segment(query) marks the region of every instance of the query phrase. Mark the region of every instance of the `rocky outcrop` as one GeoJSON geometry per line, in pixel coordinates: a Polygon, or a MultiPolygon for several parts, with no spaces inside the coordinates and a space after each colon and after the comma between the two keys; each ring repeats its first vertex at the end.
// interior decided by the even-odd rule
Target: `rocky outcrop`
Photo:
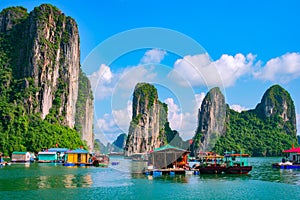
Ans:
{"type": "Polygon", "coordinates": [[[218,139],[225,133],[226,111],[226,105],[224,96],[221,92],[219,88],[212,88],[207,94],[203,100],[198,116],[198,127],[195,136],[193,140],[194,141],[192,146],[195,153],[201,151],[211,151],[218,139]]]}
{"type": "Polygon", "coordinates": [[[94,107],[93,96],[90,82],[86,75],[80,70],[79,81],[79,85],[78,96],[76,104],[75,129],[82,134],[81,136],[82,140],[86,141],[87,145],[90,150],[92,150],[94,146],[93,122],[94,117],[93,112],[94,114],[94,107]]]}
{"type": "Polygon", "coordinates": [[[74,128],[82,133],[82,139],[86,141],[91,150],[93,146],[93,99],[89,82],[86,77],[84,85],[78,83],[80,76],[86,76],[80,72],[80,60],[79,37],[78,28],[76,22],[70,17],[65,16],[60,10],[53,6],[48,4],[43,4],[28,14],[26,9],[21,7],[14,7],[3,10],[0,15],[0,32],[5,35],[5,40],[11,48],[6,51],[12,65],[13,75],[17,82],[19,89],[23,91],[22,96],[24,104],[27,114],[38,114],[43,119],[69,127],[74,128]],[[76,101],[81,98],[79,106],[76,101]],[[84,86],[84,90],[79,89],[84,86]],[[77,117],[78,113],[81,116],[77,117]],[[86,94],[79,94],[84,92],[86,94]]]}
{"type": "Polygon", "coordinates": [[[134,89],[133,100],[133,107],[132,120],[130,124],[129,131],[126,143],[125,149],[125,156],[129,156],[135,153],[143,153],[148,152],[166,143],[168,137],[165,131],[165,125],[167,122],[167,106],[159,101],[157,92],[156,88],[152,85],[145,83],[138,83],[134,89]]]}
{"type": "Polygon", "coordinates": [[[124,150],[125,144],[126,146],[127,135],[125,133],[121,133],[123,134],[120,134],[117,138],[112,144],[113,148],[110,150],[113,152],[123,152],[124,150]]]}
{"type": "Polygon", "coordinates": [[[271,87],[264,93],[264,94],[261,101],[256,107],[254,111],[263,119],[270,118],[278,116],[282,119],[282,125],[288,134],[293,135],[291,136],[296,136],[296,119],[295,108],[294,103],[289,93],[279,85],[275,85],[271,87]]]}

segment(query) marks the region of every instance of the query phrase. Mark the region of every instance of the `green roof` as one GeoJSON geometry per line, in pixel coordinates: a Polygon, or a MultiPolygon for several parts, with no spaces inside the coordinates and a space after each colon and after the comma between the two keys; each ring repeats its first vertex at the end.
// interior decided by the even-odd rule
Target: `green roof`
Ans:
{"type": "Polygon", "coordinates": [[[18,152],[16,151],[11,154],[26,154],[28,152],[18,152]]]}
{"type": "Polygon", "coordinates": [[[176,147],[173,146],[169,144],[166,145],[158,148],[156,148],[155,147],[154,152],[161,151],[169,149],[175,149],[175,150],[188,152],[188,150],[183,149],[176,147]]]}

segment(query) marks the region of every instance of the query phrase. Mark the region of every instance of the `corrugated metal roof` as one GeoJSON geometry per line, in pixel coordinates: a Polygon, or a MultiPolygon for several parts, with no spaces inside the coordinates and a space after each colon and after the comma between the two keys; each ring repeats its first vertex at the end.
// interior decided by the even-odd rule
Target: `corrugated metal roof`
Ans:
{"type": "Polygon", "coordinates": [[[51,148],[47,150],[50,152],[65,152],[69,150],[70,149],[64,148],[51,148]]]}
{"type": "Polygon", "coordinates": [[[76,149],[74,150],[70,150],[65,153],[90,153],[86,150],[82,149],[76,149]]]}
{"type": "Polygon", "coordinates": [[[169,144],[166,145],[158,148],[156,148],[155,147],[154,152],[161,151],[169,149],[174,149],[178,151],[181,151],[188,152],[188,150],[177,148],[179,147],[175,147],[169,144]]]}
{"type": "Polygon", "coordinates": [[[57,153],[55,152],[51,152],[47,151],[49,152],[46,151],[44,152],[40,152],[37,154],[41,155],[42,154],[47,155],[45,154],[50,155],[55,155],[57,153]]]}
{"type": "Polygon", "coordinates": [[[18,152],[16,151],[11,154],[23,154],[21,155],[26,154],[30,152],[18,152]]]}

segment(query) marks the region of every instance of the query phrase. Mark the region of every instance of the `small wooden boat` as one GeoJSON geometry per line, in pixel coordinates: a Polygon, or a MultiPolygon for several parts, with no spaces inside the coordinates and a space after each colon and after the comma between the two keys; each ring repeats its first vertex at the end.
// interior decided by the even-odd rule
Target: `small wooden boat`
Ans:
{"type": "Polygon", "coordinates": [[[108,167],[109,161],[109,156],[104,154],[94,154],[92,158],[92,162],[93,166],[100,167],[108,167]]]}

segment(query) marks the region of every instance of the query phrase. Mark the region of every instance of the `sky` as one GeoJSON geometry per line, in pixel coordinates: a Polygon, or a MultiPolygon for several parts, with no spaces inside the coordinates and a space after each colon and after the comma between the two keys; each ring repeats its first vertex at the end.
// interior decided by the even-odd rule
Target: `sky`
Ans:
{"type": "Polygon", "coordinates": [[[178,130],[184,139],[192,138],[197,127],[197,113],[202,100],[209,89],[216,86],[220,87],[228,104],[232,108],[238,111],[252,109],[259,103],[265,91],[274,84],[279,84],[289,92],[295,104],[297,119],[297,134],[300,134],[300,95],[299,91],[300,81],[300,14],[299,10],[300,2],[296,0],[286,1],[262,1],[254,0],[240,1],[236,0],[220,1],[157,1],[118,0],[106,1],[87,1],[55,0],[51,1],[29,0],[0,0],[0,9],[12,6],[22,6],[31,11],[34,7],[44,3],[49,3],[55,6],[68,16],[75,19],[79,27],[82,69],[90,78],[95,98],[95,136],[103,141],[112,141],[122,132],[127,133],[131,117],[132,103],[132,93],[137,82],[149,82],[157,87],[160,101],[167,103],[169,110],[168,116],[172,129],[178,130]]]}

